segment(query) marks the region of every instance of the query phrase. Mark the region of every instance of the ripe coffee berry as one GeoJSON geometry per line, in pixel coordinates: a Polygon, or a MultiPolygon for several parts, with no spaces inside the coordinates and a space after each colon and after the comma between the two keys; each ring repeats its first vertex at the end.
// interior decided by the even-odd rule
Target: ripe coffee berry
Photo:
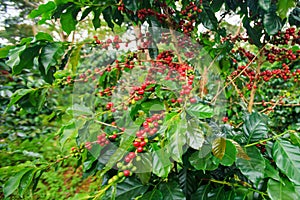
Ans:
{"type": "Polygon", "coordinates": [[[128,170],[124,170],[123,172],[125,177],[131,176],[130,175],[130,171],[128,170]]]}

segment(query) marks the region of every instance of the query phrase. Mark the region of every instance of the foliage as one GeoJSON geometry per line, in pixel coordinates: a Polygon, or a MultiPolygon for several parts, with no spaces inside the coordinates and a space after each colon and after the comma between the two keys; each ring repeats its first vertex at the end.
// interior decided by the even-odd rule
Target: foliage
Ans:
{"type": "MultiPolygon", "coordinates": [[[[29,17],[39,19],[39,24],[43,24],[52,19],[60,22],[62,30],[68,35],[75,32],[78,26],[85,20],[91,19],[94,29],[101,29],[101,20],[112,30],[127,25],[126,33],[104,38],[98,36],[82,42],[57,41],[49,34],[40,32],[31,38],[23,38],[18,45],[0,48],[5,86],[2,111],[4,116],[17,118],[15,122],[11,119],[5,121],[8,125],[0,128],[5,142],[15,134],[13,122],[32,123],[31,127],[37,128],[39,134],[46,131],[45,126],[50,127],[49,131],[56,131],[63,153],[55,159],[37,158],[25,163],[4,163],[1,173],[10,168],[10,174],[1,175],[3,195],[7,198],[12,195],[24,196],[37,190],[39,179],[54,167],[63,168],[61,163],[75,158],[82,169],[84,178],[92,177],[99,187],[87,194],[78,194],[77,199],[82,195],[82,199],[257,199],[276,199],[288,193],[288,198],[297,199],[300,181],[299,144],[300,117],[298,117],[300,100],[299,84],[300,78],[299,60],[300,54],[299,5],[292,1],[249,0],[245,1],[213,0],[152,1],[122,0],[91,1],[55,0],[42,5],[30,12],[29,17]],[[225,16],[233,13],[238,15],[241,22],[235,34],[226,29],[225,16]],[[64,148],[69,149],[72,144],[70,155],[64,152],[64,148]]],[[[32,137],[29,130],[25,135],[24,143],[32,137]]],[[[48,132],[45,137],[52,138],[48,132]]]]}

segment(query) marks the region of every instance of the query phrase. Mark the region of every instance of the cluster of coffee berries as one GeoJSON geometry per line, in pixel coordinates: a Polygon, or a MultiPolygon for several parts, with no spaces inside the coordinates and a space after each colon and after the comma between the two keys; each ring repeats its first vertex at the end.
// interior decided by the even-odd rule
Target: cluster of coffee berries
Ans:
{"type": "Polygon", "coordinates": [[[276,45],[280,44],[285,45],[289,44],[289,41],[291,41],[291,45],[295,45],[296,44],[300,45],[300,29],[296,34],[296,29],[293,27],[287,29],[283,32],[279,31],[278,33],[274,35],[271,41],[271,43],[276,45]]]}
{"type": "Polygon", "coordinates": [[[298,50],[294,52],[285,48],[278,48],[272,47],[270,50],[266,49],[264,51],[265,56],[267,56],[267,60],[271,63],[274,63],[276,61],[281,61],[285,59],[288,59],[289,61],[293,61],[297,59],[299,57],[300,53],[300,51],[298,50]]]}
{"type": "Polygon", "coordinates": [[[103,147],[104,146],[110,143],[110,141],[106,138],[106,134],[105,133],[101,133],[103,134],[97,136],[97,143],[101,146],[103,147]]]}

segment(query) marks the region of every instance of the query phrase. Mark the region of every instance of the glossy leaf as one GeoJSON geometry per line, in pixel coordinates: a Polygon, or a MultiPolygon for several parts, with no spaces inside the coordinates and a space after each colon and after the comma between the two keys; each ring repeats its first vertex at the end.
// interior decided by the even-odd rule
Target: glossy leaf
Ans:
{"type": "Polygon", "coordinates": [[[186,199],[180,187],[177,182],[173,181],[169,181],[171,182],[165,182],[160,184],[159,187],[160,191],[163,191],[163,199],[166,200],[184,200],[186,199]]]}
{"type": "Polygon", "coordinates": [[[200,156],[199,158],[199,152],[196,152],[192,154],[189,159],[190,164],[196,169],[199,170],[213,170],[217,169],[218,165],[218,163],[214,163],[212,154],[208,154],[207,156],[201,158],[200,156]]]}
{"type": "Polygon", "coordinates": [[[215,30],[217,30],[218,26],[218,22],[217,19],[208,2],[204,1],[203,4],[203,8],[201,14],[201,19],[204,27],[208,29],[215,30]]]}
{"type": "Polygon", "coordinates": [[[5,197],[7,197],[13,193],[19,186],[21,180],[24,175],[25,174],[29,171],[33,169],[29,168],[26,168],[21,170],[13,176],[9,178],[10,179],[6,182],[5,183],[3,187],[3,192],[5,197]]]}
{"type": "Polygon", "coordinates": [[[138,181],[132,177],[128,178],[126,178],[125,181],[117,184],[115,199],[118,200],[130,199],[134,199],[135,197],[139,196],[147,191],[148,187],[148,186],[143,185],[138,181]]]}
{"type": "MultiPolygon", "coordinates": [[[[181,120],[172,121],[171,126],[176,127],[173,129],[175,133],[170,133],[169,140],[168,150],[171,156],[171,158],[178,162],[182,162],[181,158],[183,154],[183,146],[185,145],[186,141],[186,137],[187,123],[185,119],[181,119],[181,120]]],[[[169,131],[171,132],[171,130],[169,131]]]]}
{"type": "Polygon", "coordinates": [[[161,191],[157,189],[155,189],[153,190],[148,192],[144,194],[142,198],[146,200],[163,200],[163,196],[161,191]]]}
{"type": "Polygon", "coordinates": [[[266,169],[265,167],[264,174],[264,178],[271,178],[275,180],[280,181],[279,171],[274,168],[271,164],[269,160],[265,159],[266,169]]]}
{"type": "Polygon", "coordinates": [[[296,2],[295,0],[280,0],[279,2],[278,0],[277,7],[277,11],[279,15],[281,18],[282,19],[286,18],[287,16],[288,11],[289,9],[294,7],[296,2]]]}
{"type": "Polygon", "coordinates": [[[198,150],[200,150],[204,142],[204,134],[200,127],[199,126],[199,121],[195,119],[192,119],[187,121],[187,129],[186,136],[187,144],[192,148],[198,150]]]}
{"type": "Polygon", "coordinates": [[[295,188],[293,184],[288,180],[284,179],[282,181],[284,182],[279,182],[272,179],[269,179],[267,186],[267,191],[269,196],[272,200],[285,199],[298,199],[300,198],[299,194],[295,191],[295,188]]]}
{"type": "Polygon", "coordinates": [[[40,41],[48,41],[52,42],[53,40],[52,36],[50,34],[42,32],[38,32],[35,36],[35,40],[40,41]]]}
{"type": "Polygon", "coordinates": [[[212,147],[212,152],[216,158],[222,159],[225,153],[226,145],[226,140],[222,137],[218,137],[220,138],[216,138],[213,142],[212,147]]]}
{"type": "Polygon", "coordinates": [[[220,164],[224,165],[225,166],[230,166],[235,162],[237,153],[237,150],[234,144],[232,144],[232,142],[228,140],[226,140],[226,146],[225,153],[223,157],[220,162],[220,164]]]}
{"type": "Polygon", "coordinates": [[[190,197],[192,193],[196,190],[197,186],[195,183],[196,181],[194,174],[189,170],[186,168],[184,168],[179,172],[178,177],[180,186],[183,192],[186,197],[190,197]]]}
{"type": "Polygon", "coordinates": [[[169,159],[170,158],[170,154],[165,151],[165,149],[161,149],[152,153],[153,160],[152,164],[153,168],[153,173],[160,177],[167,177],[172,168],[172,164],[169,159]]]}
{"type": "Polygon", "coordinates": [[[26,49],[26,45],[24,45],[20,47],[16,47],[10,50],[9,53],[9,58],[6,62],[6,64],[12,68],[20,63],[20,54],[26,49]]]}
{"type": "Polygon", "coordinates": [[[259,114],[257,113],[253,113],[251,114],[246,114],[244,121],[243,128],[244,133],[248,140],[248,143],[253,142],[255,142],[267,137],[268,130],[267,125],[264,118],[259,114]]]}
{"type": "Polygon", "coordinates": [[[211,118],[213,115],[213,109],[207,105],[206,105],[199,103],[198,104],[194,104],[187,108],[186,110],[188,114],[196,118],[197,119],[202,119],[211,118]]]}
{"type": "Polygon", "coordinates": [[[297,8],[294,8],[292,12],[290,14],[288,19],[289,23],[291,26],[294,25],[298,27],[300,26],[300,7],[295,7],[297,8]]]}
{"type": "Polygon", "coordinates": [[[240,169],[243,174],[257,186],[259,182],[264,176],[264,170],[266,166],[264,158],[262,156],[259,151],[256,147],[250,147],[245,150],[250,159],[249,160],[241,159],[243,158],[238,158],[236,162],[236,166],[240,169]]]}
{"type": "Polygon", "coordinates": [[[43,47],[40,56],[40,62],[44,68],[45,70],[45,74],[47,74],[51,66],[53,66],[57,63],[57,59],[59,59],[61,55],[62,57],[63,51],[61,51],[62,45],[59,43],[49,43],[49,44],[43,47]]]}
{"type": "Polygon", "coordinates": [[[18,188],[19,192],[19,194],[22,198],[24,194],[29,188],[32,183],[34,177],[37,171],[37,170],[32,169],[28,171],[23,175],[23,176],[20,181],[20,184],[18,188]]]}
{"type": "Polygon", "coordinates": [[[277,16],[276,13],[272,12],[269,12],[264,15],[263,23],[265,28],[265,29],[269,35],[273,35],[277,33],[282,27],[282,23],[280,17],[277,16]]]}
{"type": "Polygon", "coordinates": [[[298,185],[300,185],[300,148],[297,146],[292,145],[289,141],[284,140],[280,139],[275,142],[273,146],[272,151],[273,157],[276,163],[276,164],[281,171],[283,173],[293,182],[298,185]]]}

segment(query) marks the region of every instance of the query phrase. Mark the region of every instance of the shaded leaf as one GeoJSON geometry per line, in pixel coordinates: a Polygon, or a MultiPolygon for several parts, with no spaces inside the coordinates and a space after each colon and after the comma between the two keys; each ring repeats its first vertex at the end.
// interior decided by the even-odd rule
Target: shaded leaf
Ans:
{"type": "Polygon", "coordinates": [[[265,167],[266,167],[264,158],[262,156],[257,148],[252,146],[246,149],[246,152],[250,159],[251,160],[247,160],[240,158],[239,157],[236,161],[236,165],[246,177],[250,180],[257,186],[259,182],[264,176],[264,171],[265,167]]]}
{"type": "Polygon", "coordinates": [[[113,31],[114,25],[114,23],[112,21],[112,16],[111,18],[112,14],[111,16],[112,11],[112,7],[110,6],[106,8],[102,11],[103,17],[106,22],[109,28],[110,27],[113,31]]]}
{"type": "Polygon", "coordinates": [[[264,178],[271,178],[275,180],[280,181],[279,171],[277,170],[271,165],[269,160],[265,159],[266,169],[265,167],[264,174],[264,178]]]}
{"type": "Polygon", "coordinates": [[[272,150],[273,157],[276,163],[276,164],[281,171],[283,173],[293,182],[298,185],[300,185],[300,148],[297,146],[292,145],[290,142],[285,140],[279,139],[274,144],[272,150]]]}
{"type": "Polygon", "coordinates": [[[226,145],[226,140],[222,137],[218,137],[220,138],[217,138],[213,141],[212,146],[212,152],[216,158],[222,159],[225,153],[226,145]]]}
{"type": "Polygon", "coordinates": [[[203,185],[197,189],[197,191],[193,194],[192,194],[191,198],[192,196],[191,200],[207,200],[208,196],[208,192],[210,191],[211,185],[209,184],[205,185],[203,185]]]}
{"type": "Polygon", "coordinates": [[[266,11],[268,11],[270,8],[271,4],[271,0],[258,0],[258,3],[260,7],[266,11]]]}
{"type": "Polygon", "coordinates": [[[295,7],[297,8],[294,8],[292,12],[290,14],[288,19],[289,23],[291,26],[296,25],[298,28],[300,25],[300,7],[295,7]]]}
{"type": "Polygon", "coordinates": [[[184,168],[179,172],[178,177],[180,186],[182,190],[186,197],[190,197],[192,193],[196,190],[197,186],[195,183],[196,181],[195,177],[191,171],[186,168],[184,168]]]}
{"type": "Polygon", "coordinates": [[[40,56],[40,62],[42,66],[43,66],[45,70],[45,74],[47,74],[49,70],[50,67],[55,65],[57,62],[57,58],[58,60],[59,56],[62,56],[63,52],[64,51],[60,51],[62,47],[63,46],[59,43],[50,43],[43,47],[40,56]],[[55,55],[58,54],[57,56],[55,55]]]}
{"type": "Polygon", "coordinates": [[[29,89],[20,89],[15,92],[11,97],[11,99],[5,111],[7,111],[10,107],[11,109],[11,106],[17,103],[21,98],[30,93],[35,91],[35,89],[31,88],[29,89]]]}
{"type": "Polygon", "coordinates": [[[97,8],[93,10],[94,16],[92,20],[93,25],[95,30],[101,26],[100,17],[100,13],[101,15],[102,10],[101,8],[97,8]]]}
{"type": "Polygon", "coordinates": [[[166,182],[159,184],[159,187],[160,191],[163,191],[163,199],[166,200],[184,200],[186,199],[180,187],[177,182],[173,181],[169,181],[171,182],[166,182]]]}
{"type": "Polygon", "coordinates": [[[265,14],[263,20],[264,27],[267,32],[269,35],[273,35],[277,33],[282,27],[282,23],[280,17],[277,16],[275,12],[269,12],[265,14]]]}
{"type": "Polygon", "coordinates": [[[146,200],[163,200],[163,196],[161,191],[156,189],[153,190],[148,192],[144,194],[142,198],[146,200]]]}
{"type": "Polygon", "coordinates": [[[148,186],[143,185],[137,180],[133,177],[129,177],[124,180],[126,181],[117,184],[116,192],[115,197],[116,200],[134,199],[135,197],[139,196],[148,190],[148,186]]]}

